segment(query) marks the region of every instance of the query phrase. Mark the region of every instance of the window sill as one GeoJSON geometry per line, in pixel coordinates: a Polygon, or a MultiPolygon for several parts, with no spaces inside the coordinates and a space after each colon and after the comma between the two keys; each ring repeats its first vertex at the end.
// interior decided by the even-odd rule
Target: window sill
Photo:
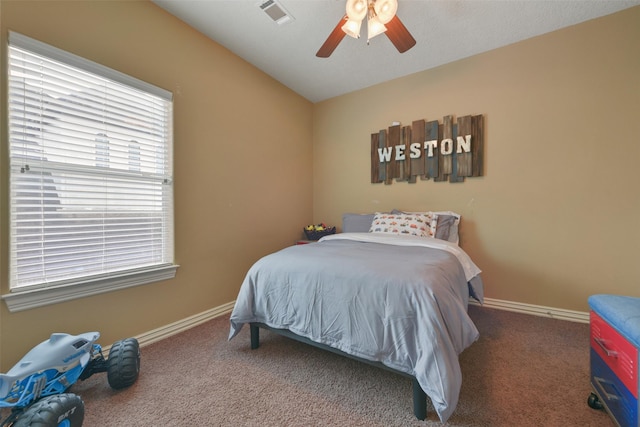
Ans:
{"type": "Polygon", "coordinates": [[[1,296],[11,313],[75,299],[146,284],[174,278],[179,265],[165,265],[150,269],[132,272],[65,285],[29,290],[19,291],[1,296]]]}

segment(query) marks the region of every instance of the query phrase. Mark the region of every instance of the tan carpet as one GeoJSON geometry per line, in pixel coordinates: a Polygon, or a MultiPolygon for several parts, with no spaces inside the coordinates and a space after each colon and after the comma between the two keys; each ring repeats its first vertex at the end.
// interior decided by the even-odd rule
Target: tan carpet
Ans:
{"type": "MultiPolygon", "coordinates": [[[[223,316],[171,338],[143,348],[141,373],[138,382],[128,390],[113,391],[108,387],[105,374],[99,374],[74,386],[72,390],[83,397],[86,407],[85,426],[435,426],[442,426],[430,405],[427,420],[420,422],[413,417],[411,382],[404,377],[281,337],[267,331],[261,331],[261,346],[257,351],[249,348],[249,328],[245,327],[239,336],[228,343],[228,316],[223,316]]],[[[463,386],[458,406],[447,426],[614,426],[606,413],[589,408],[586,403],[589,392],[589,331],[587,325],[473,306],[468,309],[482,337],[462,354],[463,386]]]]}

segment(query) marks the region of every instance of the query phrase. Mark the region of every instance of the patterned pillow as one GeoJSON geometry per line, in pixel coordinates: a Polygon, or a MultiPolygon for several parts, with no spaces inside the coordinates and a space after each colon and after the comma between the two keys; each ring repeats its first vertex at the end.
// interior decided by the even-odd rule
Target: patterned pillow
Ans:
{"type": "Polygon", "coordinates": [[[410,214],[424,213],[425,214],[436,214],[437,220],[436,231],[434,237],[442,240],[446,240],[457,245],[459,244],[459,234],[458,230],[460,222],[461,215],[451,211],[410,212],[394,209],[390,212],[393,214],[401,213],[410,214]]]}
{"type": "Polygon", "coordinates": [[[435,237],[437,222],[437,215],[432,213],[415,213],[411,214],[403,213],[376,213],[372,222],[369,232],[380,233],[385,233],[403,235],[410,235],[422,237],[435,237]]]}

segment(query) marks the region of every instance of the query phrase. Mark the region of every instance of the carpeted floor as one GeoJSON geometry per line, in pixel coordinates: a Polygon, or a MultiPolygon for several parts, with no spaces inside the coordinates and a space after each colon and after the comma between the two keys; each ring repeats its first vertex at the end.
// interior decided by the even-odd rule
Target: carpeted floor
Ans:
{"type": "MultiPolygon", "coordinates": [[[[105,374],[96,375],[74,386],[71,390],[83,397],[86,409],[84,426],[442,426],[430,404],[427,421],[418,421],[413,417],[411,383],[409,379],[261,330],[261,347],[250,351],[248,326],[234,340],[228,341],[228,316],[223,316],[168,339],[143,348],[141,372],[138,382],[128,390],[114,391],[108,387],[105,374]]],[[[446,426],[601,426],[614,426],[606,413],[589,408],[586,403],[589,392],[589,325],[531,316],[470,305],[469,311],[482,337],[460,355],[463,383],[459,405],[446,426]]]]}

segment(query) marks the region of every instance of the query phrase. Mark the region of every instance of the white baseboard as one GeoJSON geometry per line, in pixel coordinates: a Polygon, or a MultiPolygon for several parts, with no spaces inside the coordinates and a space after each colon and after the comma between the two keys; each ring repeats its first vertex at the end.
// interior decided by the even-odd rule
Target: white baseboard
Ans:
{"type": "Polygon", "coordinates": [[[136,337],[141,347],[151,344],[192,328],[220,316],[231,312],[235,304],[235,300],[231,302],[208,310],[181,320],[172,323],[137,336],[136,337]]]}
{"type": "MultiPolygon", "coordinates": [[[[502,300],[489,298],[484,298],[484,307],[492,308],[544,317],[581,323],[589,323],[589,313],[536,305],[522,303],[502,300]]],[[[477,301],[470,301],[471,304],[476,305],[480,305],[477,301]]]]}
{"type": "MultiPolygon", "coordinates": [[[[161,327],[135,336],[141,347],[143,347],[170,337],[206,322],[220,316],[231,312],[236,302],[233,301],[222,305],[161,327]]],[[[108,355],[111,345],[102,347],[105,358],[108,355]]]]}
{"type": "MultiPolygon", "coordinates": [[[[231,312],[236,302],[233,301],[222,305],[142,334],[135,337],[138,341],[141,347],[143,347],[170,337],[206,322],[220,316],[231,312]]],[[[497,309],[514,312],[582,323],[589,323],[589,313],[555,308],[489,298],[484,298],[484,307],[497,309]]],[[[110,346],[102,348],[106,355],[108,353],[110,346]]],[[[473,305],[480,305],[477,301],[469,301],[473,305]]]]}

